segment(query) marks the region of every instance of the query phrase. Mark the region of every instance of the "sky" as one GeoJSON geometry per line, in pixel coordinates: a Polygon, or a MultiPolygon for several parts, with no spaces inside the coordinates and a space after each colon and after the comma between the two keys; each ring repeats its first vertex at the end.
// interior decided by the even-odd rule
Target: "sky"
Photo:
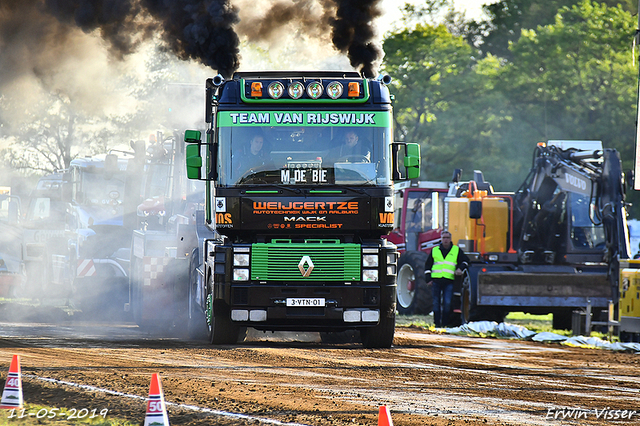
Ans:
{"type": "MultiPolygon", "coordinates": [[[[424,2],[418,0],[382,0],[381,4],[385,12],[385,16],[378,24],[383,33],[391,28],[391,23],[396,20],[400,19],[402,6],[406,3],[420,4],[424,2]]],[[[498,0],[454,0],[455,7],[459,11],[464,11],[467,18],[472,18],[476,19],[482,17],[483,17],[482,5],[494,3],[498,0]]]]}

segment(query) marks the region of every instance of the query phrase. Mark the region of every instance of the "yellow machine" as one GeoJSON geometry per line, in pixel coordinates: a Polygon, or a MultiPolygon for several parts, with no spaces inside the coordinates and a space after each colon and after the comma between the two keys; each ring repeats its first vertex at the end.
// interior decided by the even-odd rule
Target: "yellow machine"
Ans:
{"type": "Polygon", "coordinates": [[[472,194],[468,192],[464,193],[461,198],[450,199],[448,205],[448,229],[455,236],[456,242],[462,249],[468,252],[493,253],[507,252],[507,247],[509,231],[509,206],[507,200],[500,196],[489,196],[487,191],[478,190],[472,194]],[[469,213],[475,203],[481,203],[481,216],[477,218],[470,218],[469,213]]]}
{"type": "Polygon", "coordinates": [[[633,335],[637,336],[640,331],[640,259],[630,260],[621,260],[620,265],[620,281],[619,318],[620,336],[622,341],[633,340],[633,335]]]}

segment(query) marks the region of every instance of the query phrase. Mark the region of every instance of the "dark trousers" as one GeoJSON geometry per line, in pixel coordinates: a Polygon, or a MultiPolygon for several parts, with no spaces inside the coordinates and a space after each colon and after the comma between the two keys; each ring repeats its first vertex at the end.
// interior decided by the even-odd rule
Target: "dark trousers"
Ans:
{"type": "Polygon", "coordinates": [[[436,327],[445,327],[449,325],[449,318],[451,310],[453,294],[453,288],[454,280],[442,278],[433,279],[432,285],[433,305],[434,321],[436,327]]]}

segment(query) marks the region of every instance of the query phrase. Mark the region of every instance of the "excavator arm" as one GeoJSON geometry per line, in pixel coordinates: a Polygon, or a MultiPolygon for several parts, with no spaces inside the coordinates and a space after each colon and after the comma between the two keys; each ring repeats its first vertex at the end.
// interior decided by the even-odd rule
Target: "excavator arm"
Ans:
{"type": "Polygon", "coordinates": [[[520,223],[514,224],[515,242],[522,263],[569,263],[578,256],[588,256],[591,260],[609,262],[619,256],[628,258],[628,235],[626,231],[626,215],[624,200],[624,178],[618,153],[612,149],[581,150],[576,148],[563,148],[552,143],[537,147],[531,172],[515,196],[515,206],[520,223]]]}

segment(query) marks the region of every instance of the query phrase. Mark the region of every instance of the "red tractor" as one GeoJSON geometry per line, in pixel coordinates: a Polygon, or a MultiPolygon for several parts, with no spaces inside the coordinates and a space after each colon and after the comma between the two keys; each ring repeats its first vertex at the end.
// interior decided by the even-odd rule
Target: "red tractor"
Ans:
{"type": "Polygon", "coordinates": [[[431,250],[440,243],[440,237],[444,216],[444,200],[448,191],[448,186],[445,182],[421,181],[401,182],[395,186],[395,200],[394,229],[386,238],[397,246],[401,256],[398,262],[397,289],[397,309],[400,314],[429,314],[432,310],[432,298],[431,287],[427,285],[424,274],[424,265],[431,250]]]}

